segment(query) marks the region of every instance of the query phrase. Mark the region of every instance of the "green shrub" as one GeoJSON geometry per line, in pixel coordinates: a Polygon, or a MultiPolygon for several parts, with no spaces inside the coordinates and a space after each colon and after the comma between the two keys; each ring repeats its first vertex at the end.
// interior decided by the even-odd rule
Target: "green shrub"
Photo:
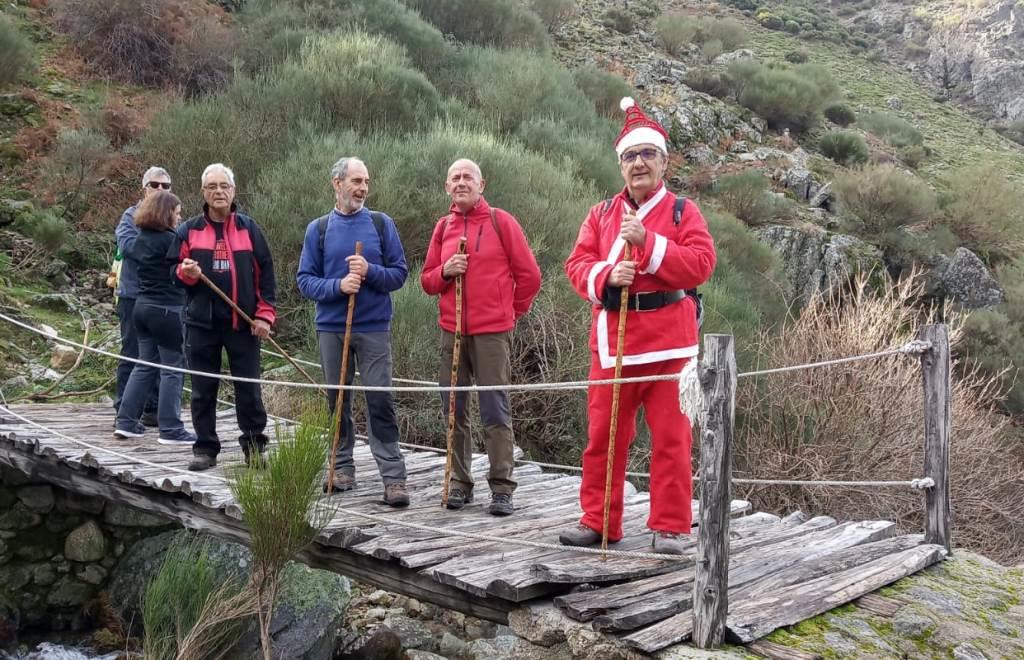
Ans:
{"type": "Polygon", "coordinates": [[[739,21],[731,18],[697,17],[678,14],[660,16],[655,22],[655,29],[663,46],[671,55],[678,56],[684,52],[687,45],[691,43],[706,47],[705,55],[710,60],[709,54],[717,50],[715,55],[734,50],[747,41],[748,36],[744,27],[739,21]],[[717,41],[717,46],[709,45],[717,41]]]}
{"type": "Polygon", "coordinates": [[[834,185],[841,207],[856,219],[866,234],[872,237],[879,237],[901,226],[924,222],[934,217],[937,211],[937,201],[934,192],[921,180],[889,165],[878,165],[836,175],[834,185]]]}
{"type": "Polygon", "coordinates": [[[1009,139],[1019,144],[1024,145],[1024,119],[1019,119],[997,128],[997,130],[1003,135],[1009,139]]]}
{"type": "Polygon", "coordinates": [[[787,52],[784,58],[787,61],[794,64],[799,64],[807,62],[810,57],[808,51],[801,49],[787,52]]]}
{"type": "Polygon", "coordinates": [[[820,137],[818,145],[822,153],[834,161],[844,165],[860,164],[866,162],[869,156],[868,146],[861,135],[853,131],[828,131],[820,137]]]}
{"type": "Polygon", "coordinates": [[[559,28],[576,15],[577,11],[576,0],[532,0],[530,5],[532,9],[550,29],[554,30],[559,28]]]}
{"type": "Polygon", "coordinates": [[[945,181],[947,188],[943,213],[944,221],[952,230],[961,244],[975,252],[990,264],[1004,263],[1017,257],[1024,249],[1024,184],[1010,180],[996,165],[987,164],[962,169],[950,174],[945,181]]]}
{"type": "Polygon", "coordinates": [[[761,225],[771,221],[790,217],[791,209],[788,203],[771,195],[769,180],[758,169],[749,169],[737,174],[727,175],[718,179],[713,189],[713,195],[726,210],[749,225],[761,225]]]}
{"type": "Polygon", "coordinates": [[[85,128],[81,129],[62,130],[58,135],[56,146],[46,161],[43,171],[46,175],[48,185],[56,195],[59,203],[65,210],[65,217],[80,219],[88,209],[90,200],[99,189],[107,163],[111,155],[112,148],[106,136],[95,130],[85,128]]]}
{"type": "Polygon", "coordinates": [[[587,65],[573,70],[573,79],[577,87],[590,99],[599,115],[617,118],[621,116],[620,102],[623,97],[636,95],[634,89],[621,77],[608,72],[591,65],[587,65]]]}
{"type": "Polygon", "coordinates": [[[729,63],[724,79],[728,82],[734,96],[738,99],[742,94],[744,90],[751,80],[763,70],[763,65],[751,58],[740,58],[729,63]]]}
{"type": "Polygon", "coordinates": [[[910,145],[899,150],[899,158],[905,165],[913,169],[918,169],[922,163],[928,156],[930,152],[927,147],[920,145],[910,145]]]}
{"type": "Polygon", "coordinates": [[[828,68],[820,64],[814,63],[804,63],[793,66],[793,72],[803,78],[812,82],[818,89],[823,101],[827,102],[837,97],[840,91],[839,87],[828,68]]]}
{"type": "Polygon", "coordinates": [[[683,15],[665,15],[659,16],[655,23],[655,30],[662,46],[669,54],[678,57],[685,52],[688,45],[695,42],[697,33],[699,28],[697,18],[683,15]]]}
{"type": "Polygon", "coordinates": [[[804,131],[816,125],[820,120],[822,107],[827,100],[817,82],[795,70],[788,71],[762,67],[743,86],[738,99],[741,104],[750,109],[768,121],[771,126],[780,128],[787,127],[797,131],[804,131]]]}
{"type": "Polygon", "coordinates": [[[926,47],[913,42],[908,42],[904,47],[904,53],[908,58],[917,59],[925,58],[930,54],[930,50],[926,47]]]}
{"type": "Polygon", "coordinates": [[[459,41],[481,45],[505,48],[521,47],[532,50],[548,50],[548,32],[539,17],[514,0],[404,0],[406,4],[418,11],[423,18],[438,28],[442,33],[452,35],[459,41]]]}
{"type": "Polygon", "coordinates": [[[923,141],[923,134],[916,128],[908,122],[893,114],[885,112],[870,112],[861,114],[857,120],[857,124],[863,129],[872,133],[881,138],[891,145],[898,148],[913,145],[921,145],[923,141]]]}
{"type": "Polygon", "coordinates": [[[0,71],[0,89],[12,85],[17,82],[30,66],[34,57],[32,45],[20,32],[14,22],[5,15],[0,14],[0,59],[4,64],[0,71]]]}
{"type": "Polygon", "coordinates": [[[54,215],[50,210],[39,210],[25,216],[20,217],[13,225],[18,232],[31,239],[48,254],[57,254],[67,241],[71,233],[67,222],[61,217],[54,215]]]}
{"type": "Polygon", "coordinates": [[[704,60],[709,63],[712,62],[725,51],[722,42],[716,39],[704,41],[701,47],[701,54],[704,60]]]}
{"type": "Polygon", "coordinates": [[[610,196],[617,192],[623,184],[618,165],[610,146],[617,134],[615,127],[610,125],[604,132],[582,133],[567,123],[554,119],[540,118],[526,121],[518,128],[517,135],[527,147],[543,155],[554,164],[563,163],[578,179],[592,183],[602,196],[610,196]]]}
{"type": "Polygon", "coordinates": [[[458,57],[457,79],[450,82],[450,91],[494,121],[501,130],[512,132],[527,119],[535,117],[554,117],[587,131],[597,119],[594,107],[574,83],[572,73],[545,56],[521,50],[500,51],[495,49],[474,47],[465,49],[458,57]]]}
{"type": "Polygon", "coordinates": [[[847,104],[842,102],[836,102],[827,106],[824,110],[824,114],[827,119],[833,123],[843,127],[848,126],[856,121],[856,114],[852,108],[847,104]]]}
{"type": "Polygon", "coordinates": [[[633,32],[636,26],[632,13],[621,8],[614,6],[609,8],[602,14],[601,21],[602,25],[608,28],[613,29],[621,33],[626,34],[633,32]]]}
{"type": "Polygon", "coordinates": [[[727,97],[731,90],[731,81],[726,77],[713,70],[705,68],[691,68],[686,74],[684,81],[687,86],[691,88],[711,95],[720,98],[727,97]]]}

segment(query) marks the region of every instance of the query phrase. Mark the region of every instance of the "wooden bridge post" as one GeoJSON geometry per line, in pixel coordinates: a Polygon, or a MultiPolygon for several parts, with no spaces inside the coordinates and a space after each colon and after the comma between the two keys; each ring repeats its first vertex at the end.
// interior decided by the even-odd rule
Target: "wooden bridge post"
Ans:
{"type": "Polygon", "coordinates": [[[731,449],[733,441],[737,374],[733,336],[710,334],[705,336],[704,349],[705,357],[701,376],[704,409],[706,416],[701,433],[699,498],[701,503],[693,595],[693,641],[700,649],[719,646],[724,640],[728,600],[729,532],[731,494],[731,449]]]}
{"type": "Polygon", "coordinates": [[[925,542],[944,546],[947,551],[951,551],[951,517],[949,475],[949,465],[951,421],[950,372],[951,368],[948,329],[944,324],[925,325],[919,332],[919,339],[930,342],[932,347],[921,355],[924,402],[924,476],[932,479],[935,485],[925,490],[926,516],[925,542]]]}

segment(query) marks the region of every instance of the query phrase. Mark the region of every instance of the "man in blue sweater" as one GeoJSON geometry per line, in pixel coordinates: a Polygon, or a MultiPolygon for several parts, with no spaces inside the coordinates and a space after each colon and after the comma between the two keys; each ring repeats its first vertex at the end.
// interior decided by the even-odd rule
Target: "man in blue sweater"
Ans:
{"type": "MultiPolygon", "coordinates": [[[[130,259],[123,259],[117,287],[118,300],[116,309],[120,325],[121,355],[130,358],[139,358],[138,336],[133,318],[134,307],[139,293],[139,282],[136,263],[130,259]]],[[[124,255],[128,253],[140,233],[134,222],[136,211],[141,204],[141,200],[124,211],[115,230],[115,235],[119,254],[124,255]]],[[[171,180],[167,170],[154,166],[147,169],[142,178],[142,200],[159,190],[171,191],[171,180]]],[[[126,385],[136,363],[120,360],[116,370],[116,397],[114,403],[115,411],[119,409],[126,385]]],[[[154,427],[158,425],[157,414],[158,389],[159,381],[155,381],[147,398],[141,420],[144,425],[154,427]]]]}
{"type": "MultiPolygon", "coordinates": [[[[303,296],[316,302],[316,318],[321,364],[327,384],[338,384],[343,343],[350,294],[357,293],[354,312],[345,384],[352,384],[357,365],[363,384],[369,386],[390,386],[392,381],[392,362],[390,328],[392,305],[390,293],[402,287],[408,274],[404,252],[395,224],[388,215],[368,210],[365,205],[369,187],[369,176],[365,164],[357,158],[345,157],[332,167],[331,178],[337,205],[328,215],[313,221],[307,226],[297,277],[297,284],[303,296]],[[363,242],[362,256],[354,254],[357,240],[363,242]]],[[[384,484],[386,504],[397,507],[408,506],[409,497],[406,487],[406,468],[399,446],[399,432],[391,392],[369,392],[365,393],[369,443],[384,484]]],[[[341,440],[336,456],[334,481],[323,486],[326,492],[352,490],[356,485],[353,453],[355,438],[351,409],[351,396],[346,394],[342,413],[341,440]]],[[[335,412],[337,391],[329,391],[327,397],[331,413],[335,412]]]]}

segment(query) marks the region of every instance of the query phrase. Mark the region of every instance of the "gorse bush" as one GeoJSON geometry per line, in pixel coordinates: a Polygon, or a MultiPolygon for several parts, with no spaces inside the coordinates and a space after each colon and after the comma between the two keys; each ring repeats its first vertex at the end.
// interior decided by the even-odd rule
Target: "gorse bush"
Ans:
{"type": "Polygon", "coordinates": [[[33,49],[31,43],[20,32],[12,20],[4,15],[0,14],[0,60],[4,63],[0,70],[0,89],[13,85],[29,68],[33,60],[33,49]]]}
{"type": "Polygon", "coordinates": [[[849,126],[857,120],[856,114],[848,104],[841,102],[836,102],[825,107],[824,112],[825,117],[833,123],[843,127],[849,126]]]}
{"type": "Polygon", "coordinates": [[[624,80],[618,76],[593,66],[588,65],[572,70],[573,79],[577,87],[590,99],[599,115],[616,118],[621,116],[620,102],[623,97],[634,95],[634,89],[624,80]]]}
{"type": "Polygon", "coordinates": [[[770,182],[758,169],[749,169],[739,173],[721,177],[716,183],[712,193],[722,206],[736,217],[750,225],[764,224],[774,219],[785,218],[792,214],[788,203],[773,196],[770,192],[770,182]]]}
{"type": "Polygon", "coordinates": [[[828,131],[819,138],[818,146],[822,153],[834,161],[843,165],[860,164],[868,161],[869,153],[867,143],[861,135],[853,131],[828,131]]]}
{"type": "Polygon", "coordinates": [[[706,68],[691,68],[687,72],[684,78],[685,84],[692,89],[709,94],[716,97],[722,98],[728,96],[732,88],[731,82],[721,74],[713,70],[706,68]]]}
{"type": "Polygon", "coordinates": [[[730,67],[730,74],[740,90],[738,94],[739,102],[765,119],[774,127],[787,127],[797,131],[804,131],[819,123],[823,106],[837,93],[838,88],[826,70],[818,65],[806,64],[799,65],[790,70],[774,69],[761,65],[753,66],[745,63],[742,67],[730,67]]]}
{"type": "Polygon", "coordinates": [[[904,147],[914,145],[921,145],[923,141],[923,134],[911,124],[895,115],[885,112],[871,112],[861,114],[857,119],[858,126],[878,136],[894,147],[904,147]]]}
{"type": "Polygon", "coordinates": [[[878,237],[898,227],[926,221],[934,217],[937,211],[937,202],[935,194],[923,181],[912,175],[907,174],[890,165],[879,165],[839,174],[833,183],[842,209],[853,215],[865,233],[873,237],[878,237]]]}
{"type": "Polygon", "coordinates": [[[975,252],[990,264],[998,264],[1018,257],[1024,250],[1024,184],[1010,181],[996,165],[987,164],[966,168],[952,173],[944,180],[947,187],[946,200],[943,211],[944,222],[949,226],[961,244],[975,252]]]}
{"type": "Polygon", "coordinates": [[[660,16],[655,22],[655,29],[662,46],[671,54],[675,56],[681,55],[690,44],[707,47],[706,56],[717,49],[715,55],[734,50],[747,41],[746,30],[740,22],[731,18],[697,17],[678,14],[660,16]]]}
{"type": "Polygon", "coordinates": [[[576,15],[577,11],[576,0],[532,0],[530,6],[532,9],[550,29],[556,29],[560,27],[576,15]]]}
{"type": "Polygon", "coordinates": [[[811,56],[807,51],[799,48],[798,50],[790,51],[785,54],[784,59],[793,64],[799,64],[807,62],[811,56]]]}
{"type": "Polygon", "coordinates": [[[618,165],[609,146],[617,135],[613,126],[603,132],[583,133],[561,121],[550,119],[535,119],[523,123],[519,128],[516,135],[527,147],[543,155],[552,163],[561,163],[579,179],[593,184],[601,195],[610,196],[619,190],[623,183],[618,165]]]}
{"type": "Polygon", "coordinates": [[[41,247],[49,254],[56,254],[67,242],[71,233],[67,222],[62,218],[53,214],[51,210],[38,210],[32,213],[18,218],[14,225],[14,229],[25,236],[32,239],[34,243],[41,247]]]}
{"type": "Polygon", "coordinates": [[[613,29],[621,33],[626,34],[633,32],[636,26],[633,14],[628,11],[616,6],[612,6],[606,10],[602,16],[601,21],[604,26],[608,28],[613,29]]]}
{"type": "Polygon", "coordinates": [[[88,209],[90,200],[97,191],[111,153],[111,146],[107,137],[95,130],[85,128],[60,131],[55,147],[44,165],[44,171],[47,175],[49,186],[57,197],[59,203],[64,209],[65,217],[73,218],[80,221],[88,209]]]}
{"type": "Polygon", "coordinates": [[[536,51],[546,51],[548,47],[548,32],[539,17],[514,0],[403,0],[407,5],[419,12],[423,19],[437,27],[442,33],[454,36],[457,40],[474,44],[504,48],[519,47],[536,51]]]}

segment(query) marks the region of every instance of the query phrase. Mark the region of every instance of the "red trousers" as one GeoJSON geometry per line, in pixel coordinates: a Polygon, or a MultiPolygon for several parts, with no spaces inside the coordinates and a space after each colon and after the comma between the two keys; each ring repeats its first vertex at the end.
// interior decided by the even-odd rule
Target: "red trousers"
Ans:
{"type": "MultiPolygon", "coordinates": [[[[623,492],[628,452],[636,431],[636,418],[639,407],[643,405],[651,434],[652,454],[650,462],[650,513],[646,525],[650,530],[689,534],[692,520],[691,435],[690,421],[680,410],[678,398],[678,380],[621,384],[610,502],[609,540],[616,541],[623,537],[623,492]]],[[[600,533],[602,526],[613,385],[599,385],[588,388],[588,444],[582,459],[583,471],[580,498],[583,515],[580,523],[600,533]]],[[[622,367],[622,377],[630,377],[679,373],[687,359],[622,367]]],[[[595,355],[592,359],[590,380],[613,378],[614,369],[602,369],[595,355]]]]}

